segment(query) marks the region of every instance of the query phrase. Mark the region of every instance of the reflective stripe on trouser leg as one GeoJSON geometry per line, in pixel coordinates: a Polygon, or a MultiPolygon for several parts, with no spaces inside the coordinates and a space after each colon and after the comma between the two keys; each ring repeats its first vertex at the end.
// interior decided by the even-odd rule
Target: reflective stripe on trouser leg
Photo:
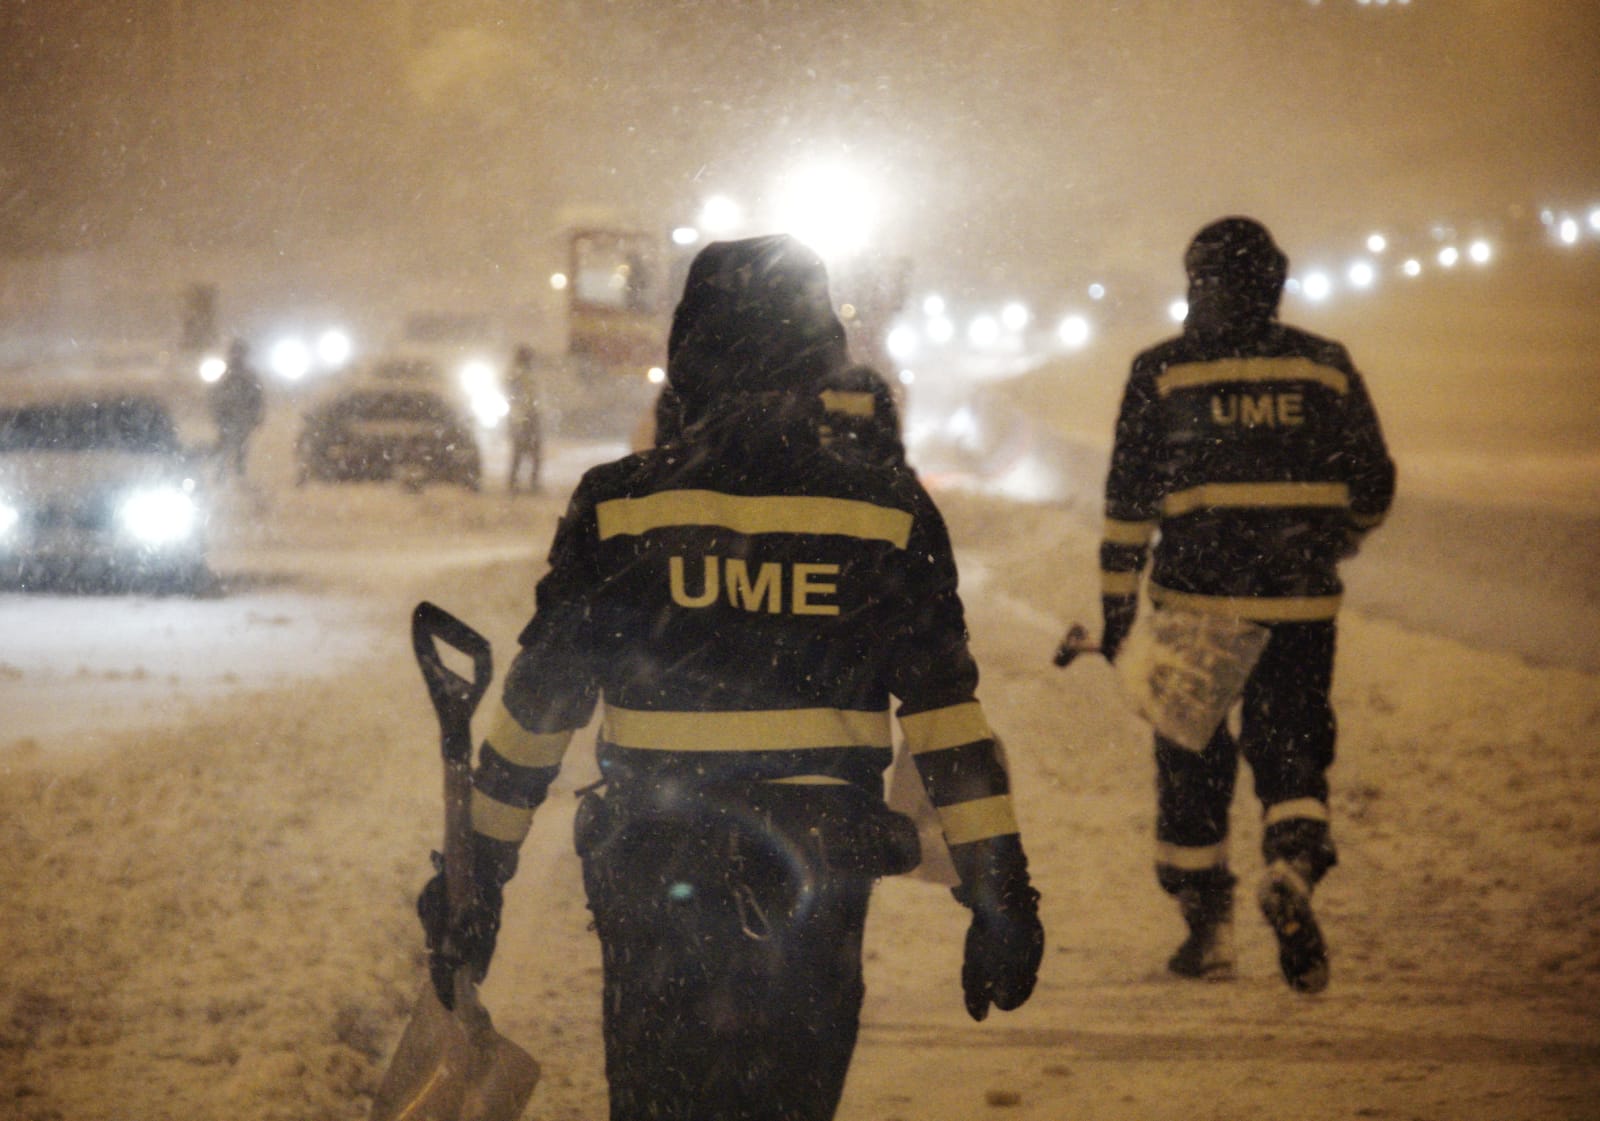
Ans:
{"type": "Polygon", "coordinates": [[[1287,862],[1312,885],[1316,884],[1337,861],[1337,851],[1332,841],[1328,807],[1323,800],[1312,798],[1299,798],[1277,803],[1266,807],[1263,817],[1262,849],[1264,861],[1269,865],[1279,861],[1287,862]]]}

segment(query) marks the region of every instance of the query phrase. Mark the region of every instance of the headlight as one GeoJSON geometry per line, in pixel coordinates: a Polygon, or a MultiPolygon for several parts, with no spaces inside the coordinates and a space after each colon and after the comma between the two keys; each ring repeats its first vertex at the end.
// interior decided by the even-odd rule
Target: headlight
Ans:
{"type": "Polygon", "coordinates": [[[470,406],[479,424],[486,428],[495,428],[509,413],[509,401],[504,395],[492,388],[471,394],[470,406]]]}
{"type": "Polygon", "coordinates": [[[169,544],[188,538],[194,531],[197,519],[197,511],[193,498],[176,487],[162,487],[136,493],[127,499],[120,508],[119,517],[121,524],[130,534],[151,545],[169,544]]]}

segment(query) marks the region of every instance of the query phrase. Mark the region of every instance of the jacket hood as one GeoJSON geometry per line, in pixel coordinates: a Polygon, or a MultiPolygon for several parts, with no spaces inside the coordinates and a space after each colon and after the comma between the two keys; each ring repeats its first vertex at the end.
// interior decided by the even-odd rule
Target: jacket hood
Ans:
{"type": "Polygon", "coordinates": [[[825,265],[813,251],[785,234],[708,244],[692,261],[681,300],[676,309],[668,342],[668,381],[682,408],[685,423],[692,424],[720,401],[731,396],[780,392],[813,394],[823,378],[849,361],[845,332],[832,307],[825,265]]]}
{"type": "Polygon", "coordinates": [[[1186,330],[1222,335],[1253,332],[1275,319],[1287,273],[1287,259],[1263,224],[1249,218],[1235,216],[1218,220],[1198,231],[1185,252],[1184,265],[1188,280],[1189,312],[1185,322],[1186,330]]]}

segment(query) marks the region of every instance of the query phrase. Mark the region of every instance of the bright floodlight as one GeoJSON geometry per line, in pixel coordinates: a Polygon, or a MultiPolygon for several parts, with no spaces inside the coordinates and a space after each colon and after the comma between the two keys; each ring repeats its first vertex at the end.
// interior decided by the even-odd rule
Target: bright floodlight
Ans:
{"type": "Polygon", "coordinates": [[[1183,323],[1187,317],[1189,308],[1187,300],[1183,299],[1178,299],[1171,302],[1168,307],[1168,315],[1175,323],[1183,323]]]}
{"type": "Polygon", "coordinates": [[[1458,250],[1452,246],[1448,246],[1440,250],[1437,258],[1440,265],[1447,269],[1452,268],[1458,263],[1460,254],[1458,250]]]}
{"type": "Polygon", "coordinates": [[[20,521],[20,511],[6,500],[0,498],[0,536],[8,532],[20,521]]]}
{"type": "Polygon", "coordinates": [[[1087,292],[1090,298],[1097,301],[1103,299],[1106,294],[1106,287],[1102,284],[1097,282],[1089,284],[1087,292]]]}
{"type": "Polygon", "coordinates": [[[900,370],[898,374],[898,378],[902,385],[909,386],[913,384],[915,380],[915,372],[909,368],[900,370]]]}
{"type": "Polygon", "coordinates": [[[699,218],[699,225],[713,236],[723,236],[736,230],[743,223],[743,210],[737,203],[725,195],[714,195],[704,201],[699,218]]]}
{"type": "Polygon", "coordinates": [[[352,340],[346,332],[337,328],[331,328],[322,332],[318,337],[316,343],[317,358],[325,365],[334,367],[341,366],[349,360],[353,349],[352,340]]]}
{"type": "Polygon", "coordinates": [[[941,314],[930,319],[926,326],[927,335],[930,341],[940,345],[948,343],[953,339],[955,332],[955,326],[951,319],[941,314]]]}
{"type": "Polygon", "coordinates": [[[1026,327],[1031,319],[1031,314],[1028,308],[1022,303],[1014,301],[1006,304],[1003,308],[1001,314],[1001,321],[1008,330],[1019,331],[1026,327]]]}
{"type": "Polygon", "coordinates": [[[1588,219],[1588,223],[1591,229],[1600,233],[1600,206],[1589,212],[1588,219]]]}
{"type": "Polygon", "coordinates": [[[1365,240],[1368,251],[1376,254],[1384,252],[1387,248],[1388,244],[1387,238],[1381,233],[1374,232],[1365,240]]]}
{"type": "Polygon", "coordinates": [[[1558,236],[1563,244],[1572,245],[1578,241],[1580,231],[1578,222],[1569,216],[1561,220],[1559,227],[1558,236]]]}
{"type": "Polygon", "coordinates": [[[273,372],[287,380],[296,381],[304,377],[309,371],[312,364],[312,355],[305,343],[296,338],[287,338],[279,341],[273,346],[269,354],[269,365],[273,372]]]}
{"type": "Polygon", "coordinates": [[[565,290],[568,286],[569,281],[567,275],[561,272],[556,272],[551,275],[549,282],[552,289],[558,291],[565,290]]]}
{"type": "Polygon", "coordinates": [[[1058,326],[1057,335],[1063,345],[1072,349],[1079,349],[1088,342],[1090,335],[1090,324],[1086,317],[1078,314],[1073,314],[1065,317],[1058,326]]]}
{"type": "Polygon", "coordinates": [[[1319,302],[1329,296],[1332,290],[1332,283],[1327,275],[1319,271],[1308,274],[1302,282],[1302,291],[1305,298],[1313,302],[1319,302]]]}
{"type": "Polygon", "coordinates": [[[922,309],[925,316],[932,317],[940,317],[944,315],[946,310],[946,303],[943,297],[936,294],[930,294],[922,300],[922,309]]]}
{"type": "Polygon", "coordinates": [[[1422,265],[1419,259],[1413,258],[1409,258],[1403,263],[1402,270],[1405,275],[1409,277],[1416,277],[1421,275],[1422,271],[1422,265]]]}
{"type": "Polygon", "coordinates": [[[675,245],[686,246],[694,244],[699,240],[700,234],[697,228],[689,226],[681,226],[674,229],[671,236],[675,245]]]}
{"type": "Polygon", "coordinates": [[[878,204],[875,190],[864,178],[842,165],[828,164],[804,168],[788,176],[779,187],[776,210],[779,227],[809,246],[825,259],[848,257],[866,248],[876,221],[878,204]]]}
{"type": "Polygon", "coordinates": [[[646,373],[646,378],[649,383],[653,385],[660,385],[666,381],[666,372],[662,367],[656,366],[651,366],[646,373]]]}
{"type": "Polygon", "coordinates": [[[1375,269],[1370,262],[1362,260],[1352,263],[1347,271],[1347,278],[1352,286],[1359,289],[1369,288],[1376,279],[1375,269]]]}
{"type": "Polygon", "coordinates": [[[920,336],[914,328],[906,324],[900,324],[891,329],[888,333],[885,344],[890,355],[900,361],[906,361],[916,354],[920,341],[920,336]]]}
{"type": "Polygon", "coordinates": [[[992,346],[998,341],[1000,333],[1000,324],[992,315],[982,314],[973,319],[969,325],[967,335],[969,342],[978,347],[992,346]]]}
{"type": "Polygon", "coordinates": [[[1478,239],[1471,243],[1468,252],[1470,259],[1477,264],[1486,264],[1491,260],[1493,253],[1491,244],[1486,239],[1478,239]]]}
{"type": "Polygon", "coordinates": [[[210,355],[201,360],[199,367],[199,376],[205,383],[213,383],[221,379],[227,368],[226,360],[220,356],[210,355]]]}

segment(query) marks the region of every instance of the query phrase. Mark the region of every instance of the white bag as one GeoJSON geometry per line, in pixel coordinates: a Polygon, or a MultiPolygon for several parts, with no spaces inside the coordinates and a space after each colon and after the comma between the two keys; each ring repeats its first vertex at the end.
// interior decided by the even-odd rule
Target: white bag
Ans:
{"type": "Polygon", "coordinates": [[[1270,635],[1267,628],[1247,620],[1178,609],[1158,607],[1141,612],[1117,656],[1115,665],[1121,685],[1137,712],[1161,735],[1190,750],[1202,751],[1239,697],[1270,635]]]}

